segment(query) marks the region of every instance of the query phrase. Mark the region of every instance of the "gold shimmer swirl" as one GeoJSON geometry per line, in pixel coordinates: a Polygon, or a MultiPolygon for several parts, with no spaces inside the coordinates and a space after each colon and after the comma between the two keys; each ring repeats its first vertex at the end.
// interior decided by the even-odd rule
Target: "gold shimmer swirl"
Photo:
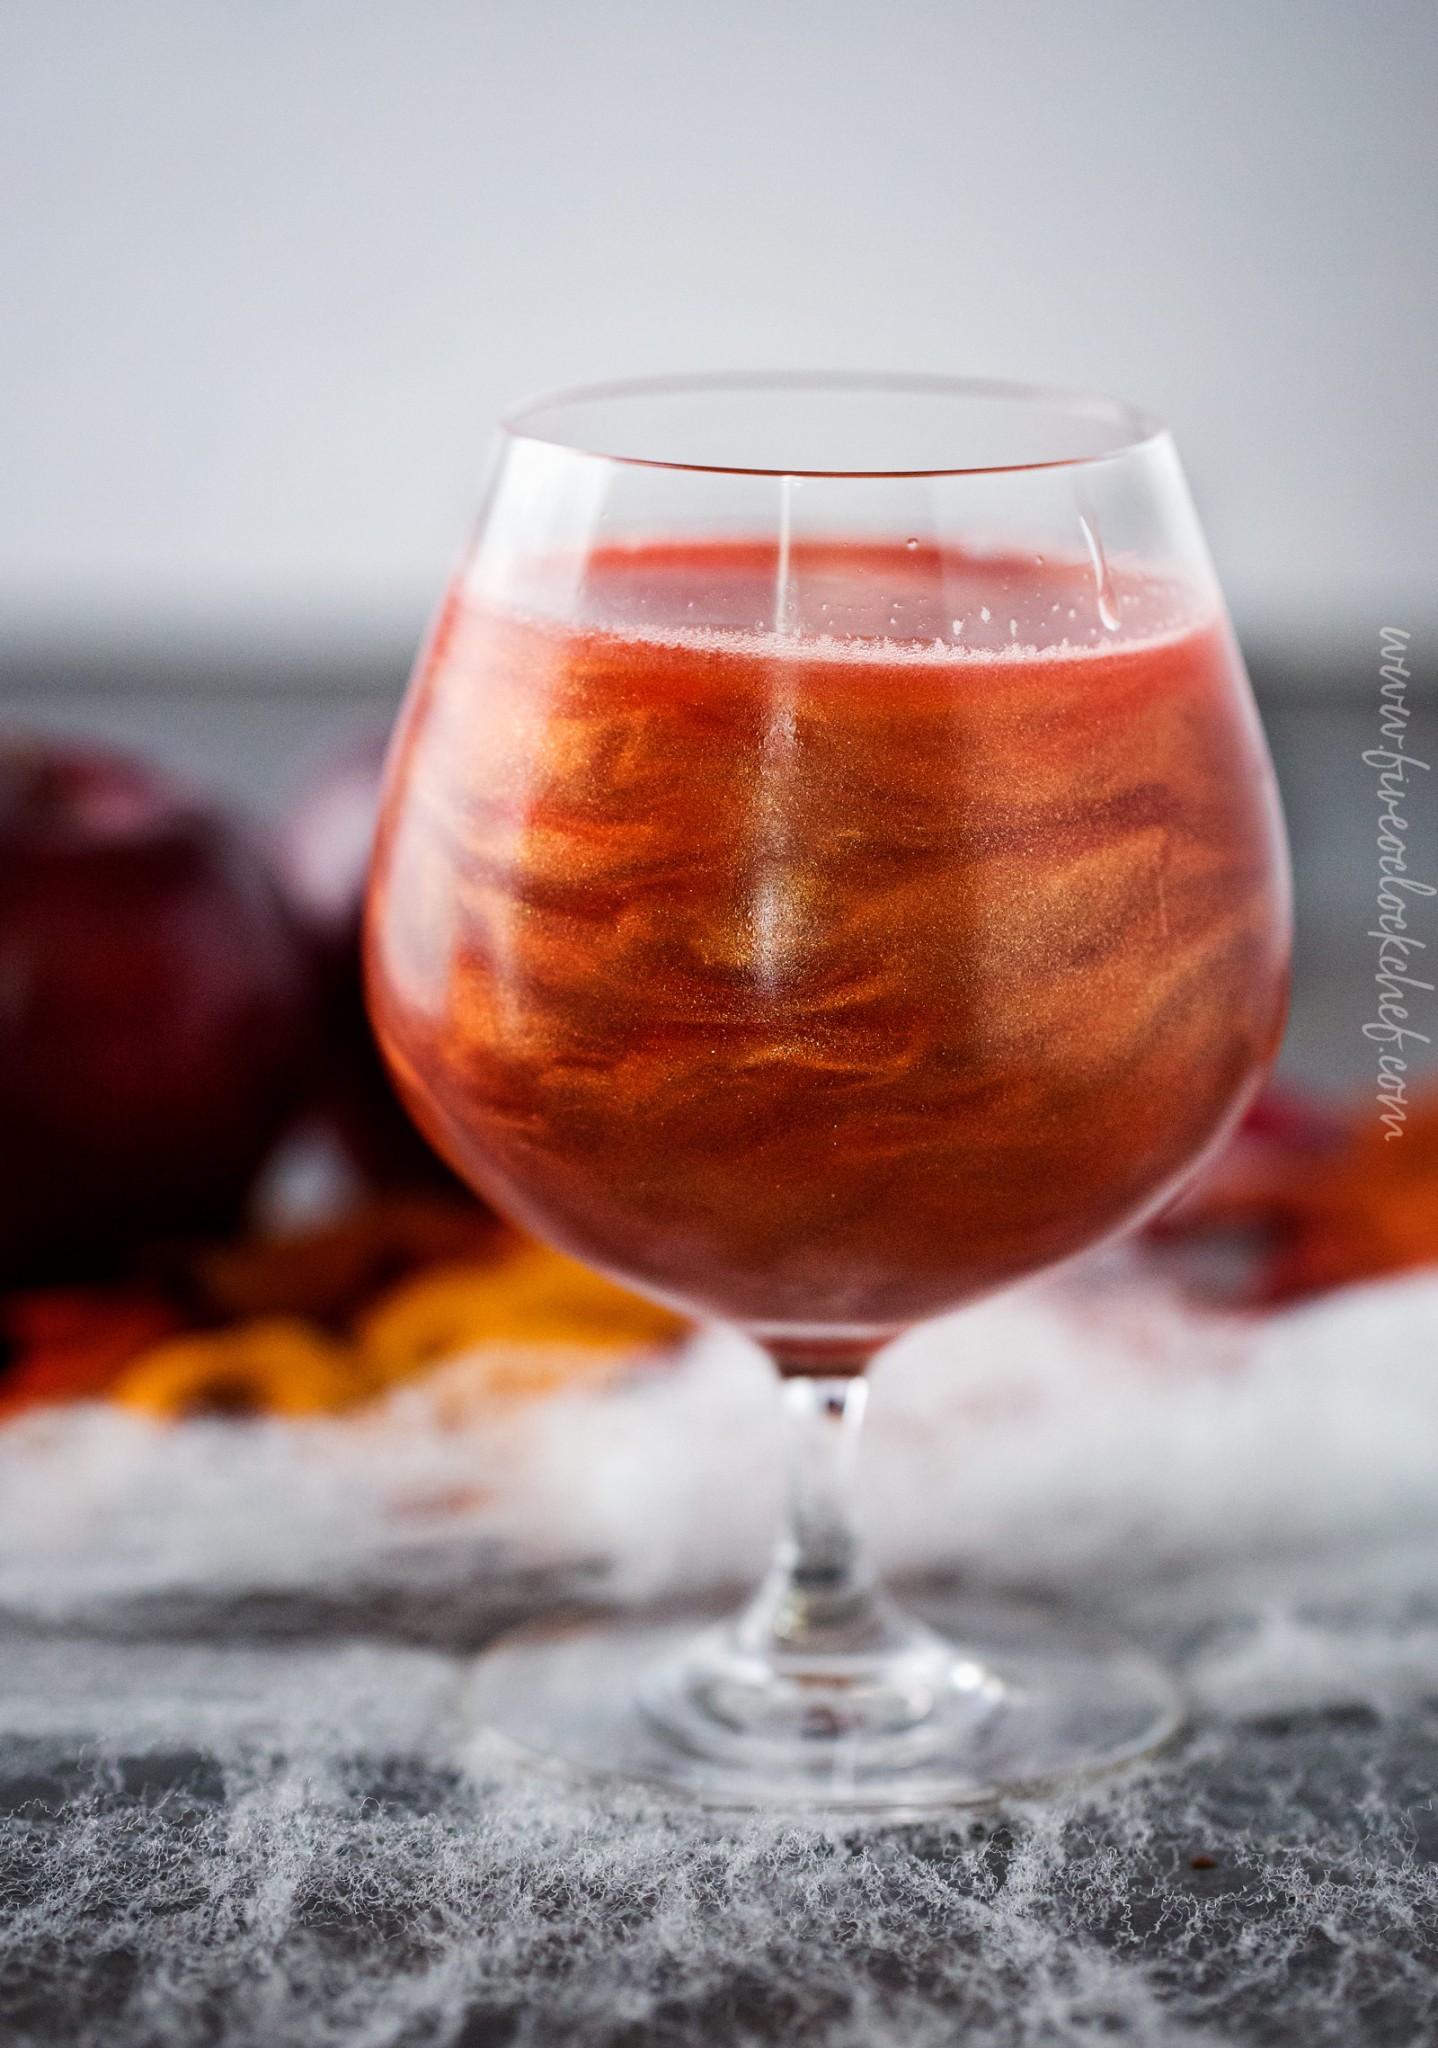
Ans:
{"type": "MultiPolygon", "coordinates": [[[[385,1049],[417,1117],[460,1170],[533,1229],[660,1294],[755,1327],[900,1327],[1051,1262],[1112,1231],[1171,1185],[1263,1071],[1282,1027],[1288,932],[1281,836],[1267,765],[1225,628],[1215,619],[1110,645],[968,651],[746,635],[562,631],[456,603],[408,716],[379,840],[369,936],[371,998],[385,1049]]],[[[1047,588],[1029,592],[1029,614],[1058,609],[1047,588]]]]}

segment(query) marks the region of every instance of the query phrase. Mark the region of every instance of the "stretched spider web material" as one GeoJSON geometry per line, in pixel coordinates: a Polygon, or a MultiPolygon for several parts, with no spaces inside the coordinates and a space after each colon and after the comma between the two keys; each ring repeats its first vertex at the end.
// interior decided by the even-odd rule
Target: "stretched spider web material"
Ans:
{"type": "Polygon", "coordinates": [[[1419,1275],[1262,1321],[1195,1312],[1132,1259],[1120,1256],[933,1326],[899,1346],[876,1374],[865,1505],[882,1562],[895,1573],[958,1572],[989,1588],[1053,1595],[1115,1620],[1182,1665],[1193,1708],[1188,1732],[1158,1761],[1064,1795],[905,1825],[705,1816],[638,1791],[600,1799],[482,1760],[464,1713],[467,1660],[498,1626],[566,1599],[650,1597],[742,1579],[761,1564],[776,1491],[771,1390],[761,1365],[720,1334],[615,1390],[467,1417],[414,1388],[383,1414],[348,1422],[155,1425],[97,1407],[30,1416],[0,1434],[0,2039],[19,2044],[383,2044],[480,2048],[556,2043],[652,2048],[719,2042],[910,2048],[939,2044],[1420,2044],[1438,2033],[1438,1280],[1419,1275]]]}

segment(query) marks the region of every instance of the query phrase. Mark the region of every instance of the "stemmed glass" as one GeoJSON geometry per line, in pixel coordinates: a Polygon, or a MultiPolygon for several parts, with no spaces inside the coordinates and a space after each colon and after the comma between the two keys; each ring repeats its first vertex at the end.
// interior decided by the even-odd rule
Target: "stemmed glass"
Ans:
{"type": "Polygon", "coordinates": [[[412,1114],[460,1173],[527,1229],[662,1300],[742,1328],[779,1369],[789,1444],[789,1516],[768,1578],[738,1618],[710,1626],[637,1616],[520,1632],[480,1660],[475,1697],[484,1719],[530,1752],[679,1785],[712,1802],[923,1808],[1119,1761],[1164,1738],[1178,1711],[1169,1678],[1135,1649],[1055,1624],[908,1615],[875,1583],[855,1533],[847,1496],[869,1360],[900,1331],[1108,1239],[1160,1204],[1242,1110],[1274,1054],[1284,1017],[1290,914],[1282,823],[1260,727],[1170,436],[1127,407],[1071,394],[941,379],[774,375],[672,380],[592,389],[540,402],[509,417],[480,526],[416,673],[391,753],[368,912],[367,983],[378,1034],[412,1114]]]}

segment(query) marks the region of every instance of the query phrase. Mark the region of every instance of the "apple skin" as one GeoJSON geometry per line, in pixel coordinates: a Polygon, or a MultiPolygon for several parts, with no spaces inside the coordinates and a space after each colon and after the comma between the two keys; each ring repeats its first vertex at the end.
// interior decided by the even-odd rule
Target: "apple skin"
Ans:
{"type": "Polygon", "coordinates": [[[413,1124],[395,1092],[376,1043],[364,1003],[361,964],[362,909],[389,733],[377,729],[358,734],[320,763],[301,788],[281,824],[276,847],[278,871],[290,908],[306,941],[319,994],[322,1052],[307,1105],[313,1119],[333,1130],[367,1185],[378,1192],[412,1190],[439,1193],[486,1208],[439,1158],[413,1124]]]}
{"type": "Polygon", "coordinates": [[[147,766],[91,748],[58,741],[0,739],[0,1282],[75,1276],[103,1270],[143,1239],[228,1229],[239,1215],[252,1177],[294,1106],[312,1038],[312,993],[302,947],[263,856],[236,826],[147,766]]]}

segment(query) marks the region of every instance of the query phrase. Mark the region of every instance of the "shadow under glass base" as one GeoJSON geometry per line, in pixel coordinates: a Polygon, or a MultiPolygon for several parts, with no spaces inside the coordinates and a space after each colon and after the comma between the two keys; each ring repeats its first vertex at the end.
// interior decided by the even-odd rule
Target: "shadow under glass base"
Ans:
{"type": "Polygon", "coordinates": [[[484,1746],[594,1784],[623,1780],[666,1788],[708,1807],[729,1810],[770,1807],[897,1814],[990,1801],[1005,1793],[1037,1791],[1122,1765],[1160,1746],[1179,1726],[1182,1711],[1173,1682],[1160,1666],[1128,1644],[1060,1626],[1045,1616],[929,1599],[914,1605],[928,1649],[913,1673],[915,1711],[899,1726],[833,1726],[822,1714],[788,1728],[749,1725],[741,1702],[729,1708],[713,1677],[730,1669],[732,1635],[696,1614],[534,1626],[500,1639],[474,1666],[469,1708],[484,1746]]]}

